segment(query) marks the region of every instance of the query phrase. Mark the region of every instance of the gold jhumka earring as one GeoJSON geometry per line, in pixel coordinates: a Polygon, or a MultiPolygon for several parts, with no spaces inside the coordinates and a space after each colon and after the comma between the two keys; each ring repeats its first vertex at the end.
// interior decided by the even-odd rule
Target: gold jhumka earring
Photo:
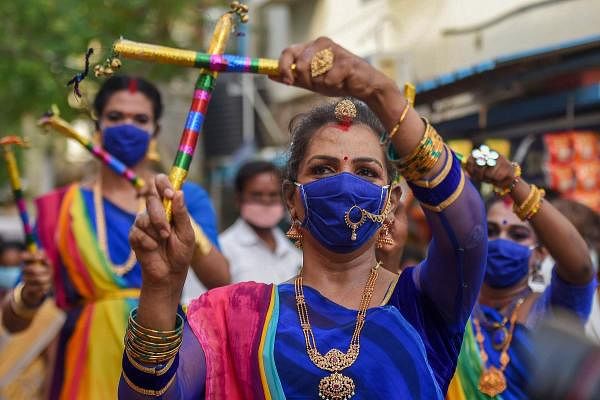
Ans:
{"type": "Polygon", "coordinates": [[[286,233],[286,235],[290,240],[294,241],[294,243],[297,248],[302,248],[302,241],[303,235],[299,228],[300,228],[300,224],[298,220],[294,219],[292,222],[292,224],[289,229],[286,233]]]}
{"type": "Polygon", "coordinates": [[[390,232],[390,227],[393,223],[393,220],[386,220],[383,224],[381,229],[378,235],[376,246],[379,249],[383,248],[386,246],[390,246],[395,243],[393,238],[390,232]]]}

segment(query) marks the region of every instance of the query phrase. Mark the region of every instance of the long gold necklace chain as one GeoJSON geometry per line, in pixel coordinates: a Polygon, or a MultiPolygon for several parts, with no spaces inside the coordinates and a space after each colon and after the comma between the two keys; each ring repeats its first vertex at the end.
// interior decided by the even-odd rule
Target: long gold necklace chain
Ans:
{"type": "Polygon", "coordinates": [[[483,370],[481,374],[478,387],[480,392],[491,397],[497,396],[505,391],[507,387],[507,381],[504,372],[510,361],[510,357],[508,353],[512,340],[517,318],[518,311],[520,307],[524,302],[524,298],[520,298],[517,302],[510,318],[510,328],[500,356],[500,368],[493,366],[488,367],[487,365],[489,358],[484,346],[485,339],[482,332],[479,320],[476,318],[472,319],[476,330],[476,340],[478,344],[483,370]]]}
{"type": "MultiPolygon", "coordinates": [[[[94,207],[97,230],[97,237],[100,249],[103,251],[110,266],[114,273],[119,276],[123,276],[133,269],[137,261],[134,251],[131,249],[127,260],[121,264],[114,264],[110,258],[110,254],[108,248],[106,224],[100,179],[96,183],[93,187],[93,191],[94,207]]],[[[143,210],[144,205],[142,200],[140,200],[140,205],[139,209],[143,210]]]]}
{"type": "Polygon", "coordinates": [[[319,397],[325,400],[343,400],[350,399],[355,393],[355,384],[353,379],[340,373],[344,369],[352,365],[358,357],[360,350],[360,334],[365,322],[367,310],[371,302],[381,262],[378,262],[371,270],[363,291],[356,320],[355,328],[346,354],[334,347],[323,356],[318,350],[308,315],[308,310],[304,295],[301,272],[294,280],[297,309],[309,357],[316,366],[332,373],[319,381],[319,397]]]}

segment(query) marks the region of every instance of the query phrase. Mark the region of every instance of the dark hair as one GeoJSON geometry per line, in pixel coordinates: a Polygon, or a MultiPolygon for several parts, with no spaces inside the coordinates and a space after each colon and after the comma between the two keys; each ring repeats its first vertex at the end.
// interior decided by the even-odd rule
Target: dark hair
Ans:
{"type": "Polygon", "coordinates": [[[160,93],[156,87],[148,81],[142,78],[133,77],[125,75],[117,75],[109,78],[104,82],[97,94],[94,101],[94,109],[99,119],[111,96],[118,91],[135,89],[145,95],[151,102],[153,106],[154,119],[155,123],[162,116],[163,106],[160,93]]]}
{"type": "Polygon", "coordinates": [[[276,175],[280,180],[281,174],[278,168],[272,163],[267,161],[260,160],[256,160],[247,162],[240,167],[235,178],[235,189],[237,193],[242,193],[247,182],[256,176],[263,173],[272,173],[276,175]]]}
{"type": "Polygon", "coordinates": [[[26,247],[25,246],[23,242],[17,241],[1,241],[0,244],[0,255],[5,253],[4,252],[11,249],[12,249],[20,251],[24,251],[26,247]]]}
{"type": "MultiPolygon", "coordinates": [[[[293,182],[296,180],[300,163],[305,156],[306,151],[315,132],[321,127],[329,123],[334,123],[339,122],[335,116],[335,110],[337,101],[319,105],[308,112],[297,115],[290,121],[289,128],[291,136],[291,141],[285,173],[285,179],[293,182]]],[[[357,115],[352,124],[363,124],[370,128],[374,135],[379,139],[385,131],[383,126],[378,118],[365,103],[356,99],[347,98],[353,102],[357,110],[357,115]]],[[[396,170],[392,163],[386,157],[385,164],[388,174],[389,183],[393,180],[396,174],[396,170]]]]}

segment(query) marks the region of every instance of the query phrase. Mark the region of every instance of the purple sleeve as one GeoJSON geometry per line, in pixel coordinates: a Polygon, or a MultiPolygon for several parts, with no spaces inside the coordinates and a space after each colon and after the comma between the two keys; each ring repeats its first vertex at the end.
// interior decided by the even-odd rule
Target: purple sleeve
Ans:
{"type": "Polygon", "coordinates": [[[463,191],[455,202],[439,213],[427,210],[425,212],[433,237],[428,249],[427,258],[415,268],[413,275],[416,288],[429,298],[447,323],[462,331],[476,302],[483,278],[487,253],[487,231],[484,205],[478,193],[467,178],[463,191]]]}
{"type": "Polygon", "coordinates": [[[551,283],[537,300],[529,314],[527,322],[528,327],[533,327],[549,312],[553,309],[561,308],[574,314],[581,320],[582,324],[587,320],[590,313],[597,283],[595,278],[585,285],[574,285],[564,281],[556,272],[555,267],[552,272],[551,283]]]}
{"type": "MultiPolygon", "coordinates": [[[[182,346],[179,352],[179,363],[176,369],[168,372],[161,379],[168,381],[175,375],[174,381],[162,396],[143,395],[131,388],[122,375],[120,381],[118,391],[118,398],[121,400],[137,400],[156,399],[158,398],[166,400],[196,400],[204,397],[204,392],[206,373],[206,369],[204,353],[195,335],[186,321],[184,326],[183,341],[182,346]]],[[[142,385],[143,382],[150,382],[157,378],[152,375],[138,372],[136,377],[129,377],[130,381],[135,380],[139,387],[148,387],[148,385],[142,385]]],[[[135,367],[133,367],[125,355],[123,358],[123,366],[125,372],[135,367]]]]}

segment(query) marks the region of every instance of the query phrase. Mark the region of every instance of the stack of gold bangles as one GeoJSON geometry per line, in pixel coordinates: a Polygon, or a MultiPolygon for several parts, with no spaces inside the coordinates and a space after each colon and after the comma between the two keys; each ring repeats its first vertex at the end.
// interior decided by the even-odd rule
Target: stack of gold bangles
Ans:
{"type": "Polygon", "coordinates": [[[137,309],[134,309],[130,315],[129,322],[125,338],[125,356],[123,360],[123,368],[122,377],[126,384],[136,392],[145,396],[162,396],[175,382],[177,369],[179,364],[179,352],[183,339],[183,330],[184,324],[183,317],[177,314],[176,329],[165,331],[154,330],[143,327],[136,321],[137,309]]]}
{"type": "Polygon", "coordinates": [[[513,210],[520,219],[524,221],[529,220],[538,213],[541,207],[545,194],[545,190],[541,189],[534,185],[530,185],[530,191],[527,197],[520,205],[514,204],[513,206],[513,210]]]}
{"type": "MultiPolygon", "coordinates": [[[[464,187],[465,179],[459,161],[450,148],[445,145],[442,138],[427,120],[423,118],[426,127],[424,135],[414,150],[406,156],[399,158],[389,138],[381,143],[388,144],[387,153],[388,157],[407,181],[417,199],[421,202],[421,206],[436,212],[441,212],[458,198],[464,187]],[[444,165],[438,173],[430,179],[423,178],[430,173],[444,154],[446,155],[444,165]]],[[[402,122],[405,116],[404,111],[399,122],[391,132],[397,131],[398,124],[402,122]]]]}
{"type": "Polygon", "coordinates": [[[177,355],[181,346],[183,339],[183,318],[177,314],[177,321],[175,330],[161,331],[149,329],[142,326],[136,322],[137,310],[133,310],[129,318],[129,322],[125,339],[125,349],[127,354],[131,361],[149,364],[159,364],[169,361],[177,355]]]}
{"type": "Polygon", "coordinates": [[[396,161],[394,163],[406,180],[411,181],[419,180],[434,167],[442,154],[444,145],[442,138],[428,121],[424,120],[426,127],[425,133],[418,146],[408,155],[396,161]]]}

